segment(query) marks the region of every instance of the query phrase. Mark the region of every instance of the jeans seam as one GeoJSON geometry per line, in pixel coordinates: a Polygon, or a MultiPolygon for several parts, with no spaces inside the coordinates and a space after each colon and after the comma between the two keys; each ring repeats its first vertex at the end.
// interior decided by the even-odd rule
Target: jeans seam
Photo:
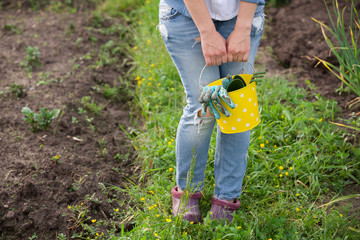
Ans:
{"type": "MultiPolygon", "coordinates": [[[[222,148],[223,144],[223,137],[221,135],[223,134],[219,133],[220,139],[220,145],[219,149],[220,153],[219,152],[219,157],[218,162],[219,160],[219,166],[220,170],[219,172],[218,181],[220,181],[222,174],[222,167],[220,166],[222,162],[221,159],[222,161],[222,154],[223,156],[222,152],[223,146],[222,148]]],[[[218,188],[220,193],[219,192],[219,196],[221,195],[220,188],[218,188]]]]}

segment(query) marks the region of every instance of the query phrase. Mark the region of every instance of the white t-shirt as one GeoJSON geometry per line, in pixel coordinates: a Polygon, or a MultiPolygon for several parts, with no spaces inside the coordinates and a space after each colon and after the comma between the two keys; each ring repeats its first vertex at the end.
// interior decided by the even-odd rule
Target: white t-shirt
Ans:
{"type": "Polygon", "coordinates": [[[208,9],[211,17],[213,19],[223,21],[229,20],[237,16],[239,9],[240,0],[205,0],[208,9]]]}

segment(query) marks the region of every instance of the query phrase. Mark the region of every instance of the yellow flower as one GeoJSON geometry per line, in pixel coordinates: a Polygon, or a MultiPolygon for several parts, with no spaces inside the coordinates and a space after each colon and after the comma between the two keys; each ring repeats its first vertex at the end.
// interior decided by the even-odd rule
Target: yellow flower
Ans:
{"type": "Polygon", "coordinates": [[[173,170],[173,168],[170,167],[169,170],[171,173],[173,170]]]}
{"type": "Polygon", "coordinates": [[[281,117],[282,118],[284,118],[283,114],[281,117]]]}
{"type": "Polygon", "coordinates": [[[280,187],[278,186],[280,185],[276,185],[276,188],[280,187]]]}
{"type": "Polygon", "coordinates": [[[293,167],[290,167],[289,170],[293,170],[293,167]]]}
{"type": "Polygon", "coordinates": [[[210,215],[214,214],[212,213],[214,212],[210,212],[210,215]]]}
{"type": "Polygon", "coordinates": [[[261,148],[265,147],[265,146],[262,142],[260,145],[261,148]]]}
{"type": "Polygon", "coordinates": [[[288,174],[288,172],[285,172],[286,177],[288,174]]]}
{"type": "Polygon", "coordinates": [[[149,77],[150,82],[152,80],[154,79],[151,77],[149,77]]]}
{"type": "Polygon", "coordinates": [[[143,78],[140,80],[144,81],[147,79],[143,78]]]}
{"type": "Polygon", "coordinates": [[[172,91],[176,90],[174,88],[170,88],[171,92],[172,91]]]}
{"type": "Polygon", "coordinates": [[[147,45],[150,45],[151,40],[149,38],[147,41],[147,45]]]}
{"type": "Polygon", "coordinates": [[[280,179],[282,176],[283,178],[283,174],[279,174],[280,179]]]}
{"type": "Polygon", "coordinates": [[[154,236],[157,237],[159,235],[156,233],[154,233],[154,236]]]}
{"type": "Polygon", "coordinates": [[[298,208],[296,208],[296,211],[300,211],[300,209],[298,208]]]}
{"type": "Polygon", "coordinates": [[[278,145],[274,145],[274,148],[278,147],[276,146],[278,145]]]}
{"type": "Polygon", "coordinates": [[[119,209],[117,208],[114,210],[117,212],[119,212],[119,209]]]}
{"type": "Polygon", "coordinates": [[[147,5],[148,4],[152,2],[150,0],[146,0],[147,5]]]}
{"type": "Polygon", "coordinates": [[[283,170],[283,166],[280,166],[279,169],[282,170],[283,170]]]}
{"type": "Polygon", "coordinates": [[[155,193],[151,190],[147,193],[152,194],[153,194],[155,193]]]}
{"type": "Polygon", "coordinates": [[[134,79],[136,80],[140,80],[140,77],[138,76],[134,79]]]}
{"type": "Polygon", "coordinates": [[[161,86],[161,83],[156,84],[159,86],[161,86]]]}
{"type": "Polygon", "coordinates": [[[71,207],[72,206],[68,205],[68,209],[71,209],[71,207]]]}
{"type": "Polygon", "coordinates": [[[190,224],[194,224],[193,220],[192,222],[191,220],[190,224]]]}
{"type": "Polygon", "coordinates": [[[153,71],[149,70],[148,69],[148,73],[151,73],[153,71]]]}
{"type": "Polygon", "coordinates": [[[158,213],[156,216],[157,218],[161,216],[159,215],[158,213]]]}
{"type": "Polygon", "coordinates": [[[154,67],[154,64],[151,64],[151,67],[154,67]]]}
{"type": "Polygon", "coordinates": [[[96,219],[92,219],[91,222],[94,223],[96,222],[96,219]]]}
{"type": "Polygon", "coordinates": [[[133,50],[137,50],[138,48],[139,47],[135,46],[134,45],[133,50]]]}
{"type": "Polygon", "coordinates": [[[169,140],[168,145],[171,145],[172,142],[170,141],[169,140]]]}
{"type": "Polygon", "coordinates": [[[267,141],[266,139],[266,143],[269,143],[268,139],[267,141]]]}
{"type": "Polygon", "coordinates": [[[215,187],[215,183],[214,182],[213,187],[215,187]]]}
{"type": "Polygon", "coordinates": [[[315,119],[312,117],[311,116],[310,121],[313,121],[315,119]]]}
{"type": "Polygon", "coordinates": [[[297,192],[296,196],[300,196],[299,192],[298,194],[297,192]]]}
{"type": "Polygon", "coordinates": [[[157,92],[153,92],[154,95],[157,95],[157,92]]]}
{"type": "Polygon", "coordinates": [[[343,217],[342,213],[341,215],[340,213],[340,217],[343,217]]]}
{"type": "Polygon", "coordinates": [[[172,139],[170,140],[173,142],[176,140],[172,139]]]}
{"type": "Polygon", "coordinates": [[[183,233],[186,235],[187,235],[187,232],[183,233]]]}
{"type": "Polygon", "coordinates": [[[138,24],[142,24],[142,21],[139,21],[138,24]]]}
{"type": "Polygon", "coordinates": [[[141,201],[144,201],[146,199],[143,197],[142,196],[141,201]]]}
{"type": "Polygon", "coordinates": [[[243,227],[239,226],[236,228],[240,229],[243,227]]]}
{"type": "Polygon", "coordinates": [[[157,204],[154,204],[153,207],[157,207],[157,204]]]}
{"type": "Polygon", "coordinates": [[[323,119],[321,118],[320,117],[319,122],[322,122],[323,119]]]}
{"type": "Polygon", "coordinates": [[[99,233],[96,233],[96,236],[99,236],[99,233]]]}
{"type": "Polygon", "coordinates": [[[314,215],[314,218],[316,218],[316,215],[314,215]]]}
{"type": "Polygon", "coordinates": [[[166,222],[171,222],[171,219],[166,219],[166,222]]]}
{"type": "Polygon", "coordinates": [[[148,84],[148,86],[151,86],[152,85],[150,81],[148,84]]]}
{"type": "Polygon", "coordinates": [[[137,80],[137,85],[140,86],[142,82],[139,80],[138,82],[137,80]]]}
{"type": "Polygon", "coordinates": [[[257,138],[260,139],[258,140],[262,139],[262,136],[261,136],[257,138]]]}

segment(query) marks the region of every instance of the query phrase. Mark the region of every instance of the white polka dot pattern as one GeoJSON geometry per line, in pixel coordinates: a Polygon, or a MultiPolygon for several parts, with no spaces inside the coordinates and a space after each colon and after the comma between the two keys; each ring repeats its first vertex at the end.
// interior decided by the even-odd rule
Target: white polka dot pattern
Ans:
{"type": "MultiPolygon", "coordinates": [[[[227,117],[220,113],[221,118],[217,120],[220,128],[221,132],[229,134],[243,132],[252,129],[260,123],[259,111],[257,101],[258,103],[256,92],[256,83],[254,82],[249,84],[251,79],[252,75],[246,74],[242,74],[242,76],[248,85],[245,87],[228,93],[235,105],[235,107],[233,110],[224,103],[223,104],[227,110],[231,113],[231,117],[227,117]]],[[[217,85],[221,84],[221,80],[217,80],[210,85],[217,85]]]]}

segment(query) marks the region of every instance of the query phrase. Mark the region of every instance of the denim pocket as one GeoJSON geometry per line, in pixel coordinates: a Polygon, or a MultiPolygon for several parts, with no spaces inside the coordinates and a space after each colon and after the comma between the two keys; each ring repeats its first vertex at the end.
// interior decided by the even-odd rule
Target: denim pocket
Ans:
{"type": "Polygon", "coordinates": [[[162,0],[159,4],[159,19],[162,20],[169,20],[173,19],[177,16],[181,14],[180,13],[172,7],[166,3],[166,2],[162,0]]]}

